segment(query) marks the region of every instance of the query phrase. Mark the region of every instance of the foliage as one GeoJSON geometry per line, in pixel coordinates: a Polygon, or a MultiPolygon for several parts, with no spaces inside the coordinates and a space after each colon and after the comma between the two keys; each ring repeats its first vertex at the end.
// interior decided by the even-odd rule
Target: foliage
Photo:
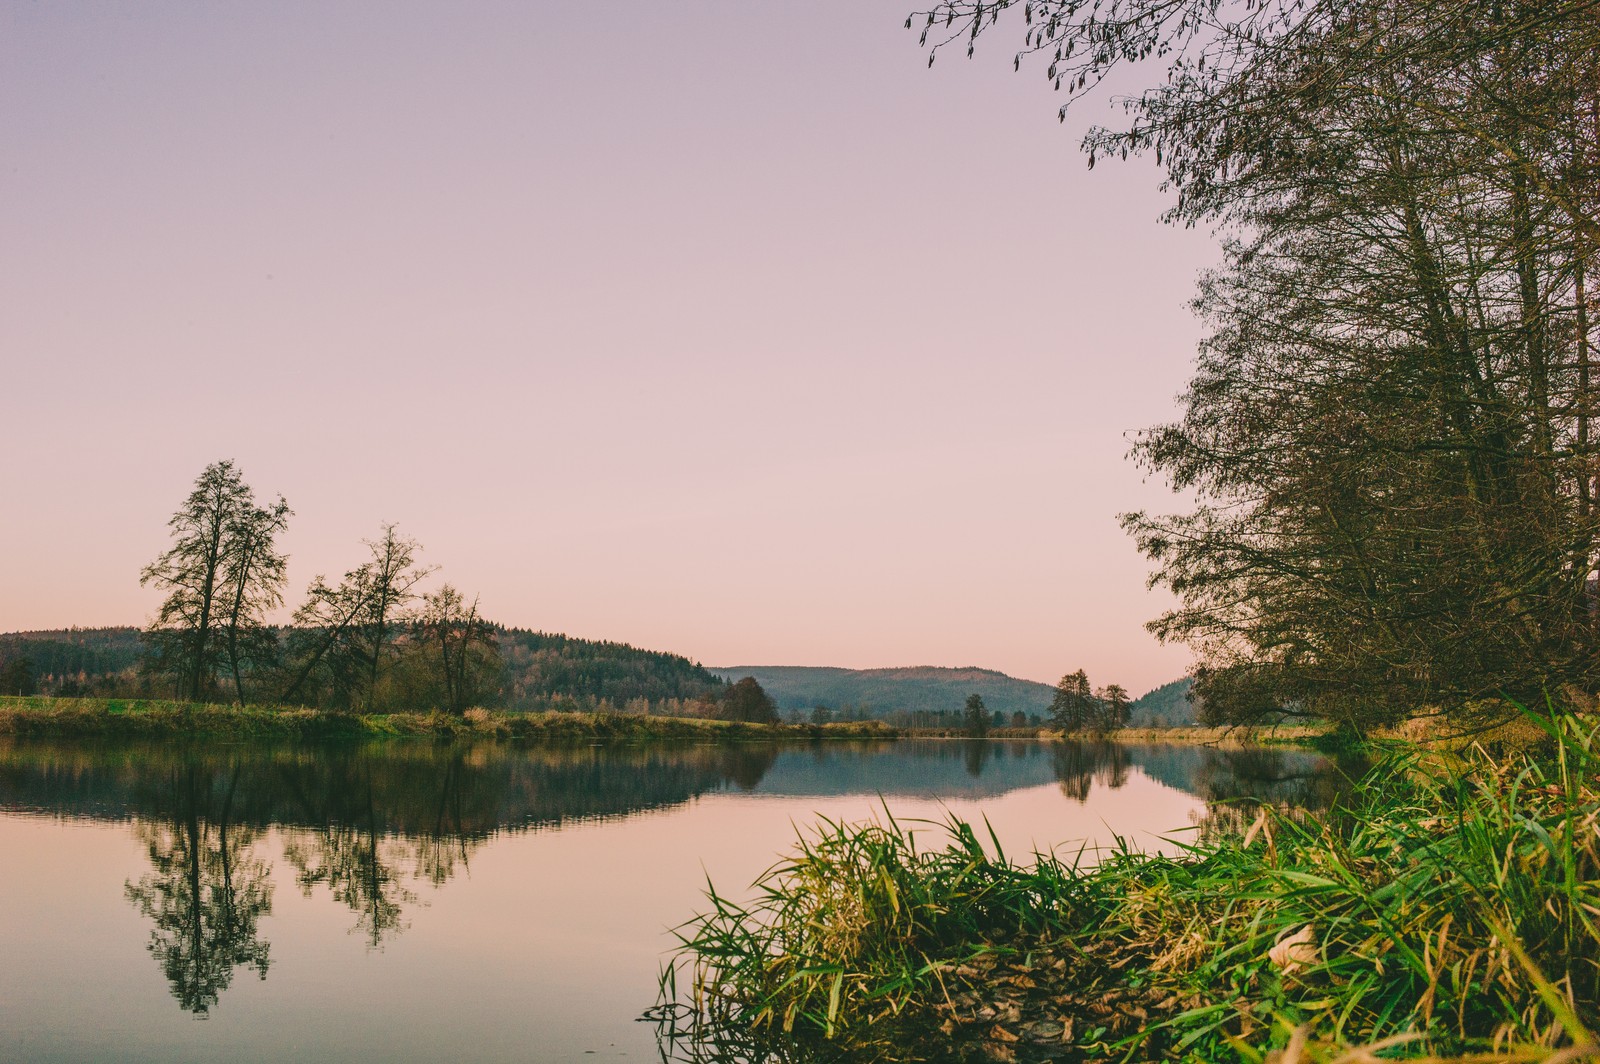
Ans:
{"type": "Polygon", "coordinates": [[[275,536],[284,529],[290,512],[282,498],[266,507],[259,506],[232,461],[209,464],[196,480],[191,493],[169,522],[173,544],[141,572],[140,582],[152,584],[168,592],[146,634],[154,650],[153,669],[173,677],[179,694],[196,700],[217,690],[217,673],[226,666],[235,681],[235,698],[244,699],[240,662],[262,653],[263,613],[280,603],[285,560],[275,549],[275,536]]]}
{"type": "Polygon", "coordinates": [[[35,667],[31,658],[25,655],[19,655],[0,660],[0,694],[24,696],[35,694],[37,689],[35,667]]]}
{"type": "Polygon", "coordinates": [[[988,733],[990,722],[988,713],[981,695],[974,693],[969,695],[964,706],[963,717],[964,730],[969,737],[981,738],[988,733]]]}
{"type": "Polygon", "coordinates": [[[343,708],[379,709],[381,672],[398,656],[397,638],[412,624],[407,608],[418,595],[416,587],[434,568],[417,564],[418,542],[397,532],[395,524],[385,524],[380,539],[364,541],[370,558],[345,576],[333,587],[319,574],[307,590],[306,601],[297,611],[290,643],[291,658],[299,665],[281,695],[287,701],[313,691],[315,700],[343,708]]]}
{"type": "MultiPolygon", "coordinates": [[[[1500,694],[1528,700],[1571,683],[1587,691],[1597,683],[1589,580],[1597,550],[1591,483],[1589,330],[1581,281],[1587,250],[1576,244],[1570,218],[1492,149],[1415,117],[1403,121],[1384,94],[1393,72],[1327,86],[1313,98],[1293,99],[1285,87],[1322,74],[1352,47],[1407,48],[1417,32],[1473,34],[1471,28],[1424,28],[1404,22],[1352,39],[1336,32],[1254,74],[1262,86],[1283,85],[1271,107],[1271,127],[1233,148],[1240,170],[1209,202],[1236,228],[1224,268],[1204,280],[1196,305],[1212,325],[1181,421],[1144,435],[1138,458],[1202,500],[1194,514],[1127,521],[1183,605],[1154,624],[1159,635],[1199,646],[1209,668],[1198,678],[1212,719],[1254,719],[1283,707],[1363,723],[1382,723],[1436,704],[1455,711],[1500,694]]],[[[1476,56],[1468,80],[1419,66],[1419,76],[1440,78],[1468,109],[1495,93],[1537,108],[1528,71],[1561,60],[1566,42],[1536,33],[1510,53],[1476,56]]],[[[1573,151],[1571,117],[1553,116],[1554,129],[1508,124],[1500,133],[1536,156],[1573,151]]]]}
{"type": "Polygon", "coordinates": [[[1189,845],[1177,860],[1128,849],[1014,864],[967,824],[951,821],[947,847],[919,852],[905,826],[892,820],[853,827],[828,821],[757,883],[754,901],[745,906],[711,890],[711,910],[679,929],[684,951],[662,981],[677,1034],[704,1042],[785,1032],[805,1046],[834,1042],[833,1059],[1090,1058],[1262,1059],[1269,1049],[1324,1060],[1351,1046],[1386,1047],[1387,1056],[1486,1054],[1478,1060],[1539,1060],[1596,1043],[1580,1017],[1600,1014],[1600,789],[1596,729],[1559,716],[1548,722],[1552,749],[1500,758],[1476,747],[1457,765],[1406,747],[1394,749],[1355,790],[1350,807],[1319,816],[1266,807],[1189,845]]]}
{"type": "Polygon", "coordinates": [[[776,725],[779,720],[776,705],[753,677],[746,677],[724,688],[717,702],[716,716],[720,719],[739,722],[776,725]]]}
{"type": "MultiPolygon", "coordinates": [[[[428,674],[442,693],[444,709],[463,714],[468,707],[481,704],[497,682],[501,664],[492,626],[479,616],[477,600],[467,607],[458,591],[446,583],[436,592],[423,596],[423,607],[415,619],[415,637],[420,654],[429,664],[428,674]]],[[[423,704],[413,699],[410,704],[423,704]]]]}
{"type": "Polygon", "coordinates": [[[1132,700],[1122,685],[1110,684],[1096,692],[1096,699],[1099,709],[1098,729],[1104,734],[1119,730],[1128,724],[1130,717],[1132,700]]]}
{"type": "Polygon", "coordinates": [[[1100,709],[1084,670],[1080,669],[1073,673],[1065,675],[1058,683],[1049,711],[1052,726],[1061,729],[1064,734],[1075,734],[1093,729],[1099,721],[1100,709]]]}
{"type": "Polygon", "coordinates": [[[641,649],[623,643],[579,639],[560,634],[501,627],[496,635],[503,666],[501,702],[510,709],[541,709],[559,698],[577,705],[593,706],[604,700],[618,706],[642,700],[654,706],[664,702],[687,703],[719,694],[724,682],[710,671],[680,655],[641,649]]]}
{"type": "Polygon", "coordinates": [[[595,712],[500,713],[475,708],[462,715],[439,712],[404,712],[357,714],[287,705],[230,706],[140,699],[0,697],[0,734],[46,737],[171,737],[194,736],[232,737],[339,738],[365,736],[417,736],[527,740],[610,737],[627,738],[888,738],[899,733],[878,721],[820,725],[758,724],[721,720],[595,712]]]}
{"type": "Polygon", "coordinates": [[[1131,705],[1129,725],[1133,727],[1179,727],[1195,724],[1198,719],[1194,702],[1190,697],[1193,681],[1191,677],[1185,677],[1160,686],[1135,699],[1131,705]]]}
{"type": "MultiPolygon", "coordinates": [[[[1211,327],[1180,420],[1142,435],[1135,455],[1199,504],[1189,513],[1124,519],[1181,603],[1152,628],[1198,649],[1208,719],[1253,720],[1291,710],[1367,725],[1398,719],[1429,705],[1469,715],[1492,699],[1600,689],[1593,576],[1600,553],[1596,468],[1593,280],[1600,234],[1600,23],[1592,0],[1521,3],[1474,0],[1276,0],[1232,6],[1207,0],[1025,0],[1017,64],[1036,56],[1057,88],[1077,99],[1119,65],[1152,62],[1164,70],[1129,100],[1125,124],[1088,134],[1089,157],[1153,150],[1177,195],[1172,220],[1216,225],[1227,240],[1224,266],[1203,280],[1195,306],[1211,327]]],[[[922,15],[924,44],[973,48],[1013,2],[946,0],[922,15]]]]}
{"type": "Polygon", "coordinates": [[[778,703],[780,710],[808,712],[819,705],[834,712],[837,719],[885,719],[902,726],[959,728],[963,701],[970,692],[980,694],[989,708],[1009,715],[1019,711],[1031,716],[1042,716],[1053,692],[1051,686],[976,667],[948,668],[930,666],[866,669],[794,666],[749,666],[711,670],[728,681],[747,675],[754,676],[778,703]]]}
{"type": "MultiPolygon", "coordinates": [[[[0,664],[24,657],[32,664],[32,673],[38,693],[60,695],[151,693],[152,677],[139,667],[149,649],[139,629],[129,626],[109,628],[85,628],[0,634],[0,664]]],[[[7,689],[0,693],[13,694],[18,692],[7,689]]]]}
{"type": "MultiPolygon", "coordinates": [[[[527,711],[622,712],[693,716],[697,702],[723,690],[719,678],[682,656],[617,644],[492,625],[477,618],[491,642],[485,645],[475,634],[467,663],[465,703],[527,711]]],[[[168,698],[172,692],[139,666],[148,650],[136,629],[129,627],[0,634],[0,668],[18,656],[32,660],[39,694],[65,697],[168,698]]],[[[308,705],[339,705],[327,673],[319,673],[312,660],[328,632],[275,627],[266,631],[277,644],[270,667],[263,661],[244,663],[244,684],[249,690],[287,692],[299,671],[312,664],[306,681],[285,700],[308,705]]],[[[439,657],[420,628],[397,633],[378,693],[378,709],[450,708],[439,657]]],[[[351,685],[360,680],[352,669],[351,685]]]]}

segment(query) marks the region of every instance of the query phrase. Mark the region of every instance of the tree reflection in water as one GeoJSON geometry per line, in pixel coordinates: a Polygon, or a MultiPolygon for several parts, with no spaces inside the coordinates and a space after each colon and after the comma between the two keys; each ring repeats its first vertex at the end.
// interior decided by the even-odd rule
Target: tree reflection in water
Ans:
{"type": "Polygon", "coordinates": [[[148,944],[182,1009],[207,1016],[241,968],[265,978],[272,961],[259,922],[272,911],[272,863],[260,853],[269,828],[279,836],[296,885],[309,898],[322,891],[357,915],[352,930],[374,951],[406,928],[422,882],[438,887],[467,866],[475,851],[496,832],[535,830],[573,820],[615,817],[683,802],[718,788],[755,789],[779,754],[771,743],[633,747],[558,746],[530,748],[395,743],[317,747],[185,747],[131,744],[91,746],[0,743],[0,800],[13,807],[47,809],[60,816],[130,820],[150,862],[150,871],[124,887],[127,900],[152,924],[148,944]]]}
{"type": "Polygon", "coordinates": [[[1134,768],[1155,781],[1199,797],[1207,803],[1207,811],[1199,824],[1203,833],[1221,831],[1241,820],[1247,824],[1261,803],[1297,813],[1323,811],[1334,807],[1337,801],[1366,770],[1361,760],[1335,760],[1311,751],[1279,747],[1218,748],[1173,745],[1062,741],[1052,744],[1052,764],[1063,793],[1075,802],[1086,802],[1095,787],[1116,790],[1126,785],[1134,768]]]}
{"type": "MultiPolygon", "coordinates": [[[[265,853],[268,831],[276,835],[294,886],[313,897],[326,897],[353,913],[352,934],[376,950],[405,929],[427,883],[439,888],[465,868],[491,836],[672,806],[717,790],[751,790],[762,784],[785,747],[770,743],[518,747],[403,742],[322,746],[195,746],[125,743],[81,744],[0,741],[0,807],[46,811],[55,816],[131,822],[149,862],[148,872],[125,885],[126,898],[149,923],[148,947],[181,1007],[199,1016],[213,1009],[241,969],[266,977],[271,955],[259,925],[272,911],[274,866],[265,853]]],[[[1314,754],[1282,749],[1223,750],[1100,743],[973,742],[813,744],[796,747],[777,780],[791,794],[889,793],[936,796],[970,790],[979,799],[1056,780],[1069,799],[1086,802],[1093,790],[1126,787],[1138,774],[1208,800],[1207,829],[1253,815],[1238,803],[1250,799],[1303,808],[1326,809],[1344,783],[1339,767],[1314,754]]]]}
{"type": "Polygon", "coordinates": [[[985,766],[995,748],[993,744],[981,739],[962,740],[962,753],[965,769],[969,776],[976,779],[981,777],[985,766]]]}
{"type": "Polygon", "coordinates": [[[166,819],[141,821],[134,826],[147,851],[153,869],[136,883],[125,884],[126,897],[154,924],[147,947],[159,963],[181,1008],[204,1017],[231,983],[236,968],[252,968],[264,980],[270,965],[269,944],[259,938],[258,921],[272,910],[271,865],[256,855],[253,849],[261,831],[233,823],[233,801],[238,781],[237,766],[229,773],[219,802],[214,778],[191,765],[171,773],[166,819]]]}
{"type": "Polygon", "coordinates": [[[1064,795],[1080,803],[1086,802],[1094,785],[1114,790],[1127,784],[1130,759],[1129,748],[1121,744],[1109,742],[1083,742],[1064,741],[1053,744],[1052,750],[1053,767],[1064,795]]]}

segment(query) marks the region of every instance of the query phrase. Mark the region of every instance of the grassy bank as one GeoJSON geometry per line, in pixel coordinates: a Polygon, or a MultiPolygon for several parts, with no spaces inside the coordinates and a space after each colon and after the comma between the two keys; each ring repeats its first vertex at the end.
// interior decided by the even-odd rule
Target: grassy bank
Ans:
{"type": "Polygon", "coordinates": [[[1136,743],[1163,743],[1189,745],[1205,745],[1229,748],[1268,745],[1305,745],[1326,737],[1331,730],[1324,725],[1288,725],[1252,727],[1233,726],[1223,727],[1190,726],[1166,728],[1129,728],[1120,730],[1110,736],[1112,741],[1136,743]]]}
{"type": "Polygon", "coordinates": [[[1600,1012],[1600,752],[1594,727],[1559,718],[1543,751],[1498,758],[1480,748],[1448,757],[1392,747],[1355,795],[1354,805],[1318,819],[1269,809],[1222,817],[1178,860],[1113,851],[1091,866],[1049,857],[1013,864],[968,825],[953,822],[948,847],[921,853],[894,821],[856,826],[826,823],[762,881],[748,908],[712,894],[710,911],[681,929],[685,950],[663,979],[665,1016],[687,1059],[726,1059],[776,1048],[778,1059],[931,1060],[1177,1059],[1282,1064],[1403,1058],[1490,1061],[1594,1059],[1593,1025],[1600,1012]]]}
{"type": "Polygon", "coordinates": [[[65,699],[0,696],[0,734],[47,738],[81,737],[152,738],[174,737],[330,739],[410,736],[534,741],[591,738],[650,739],[729,739],[893,737],[894,730],[878,723],[768,726],[692,718],[567,712],[505,713],[474,709],[461,716],[435,712],[423,713],[353,714],[284,706],[238,706],[123,699],[65,699]]]}
{"type": "MultiPolygon", "coordinates": [[[[1232,749],[1268,745],[1312,745],[1330,736],[1331,729],[1321,725],[1280,725],[1276,726],[1235,726],[1217,727],[1189,726],[1165,728],[1128,728],[1102,734],[1084,733],[1066,735],[1058,729],[1047,727],[1007,728],[991,728],[978,738],[990,739],[1095,742],[1112,742],[1142,744],[1201,745],[1232,749]]],[[[908,737],[968,740],[976,738],[965,730],[956,728],[913,728],[900,729],[900,734],[908,737]]]]}

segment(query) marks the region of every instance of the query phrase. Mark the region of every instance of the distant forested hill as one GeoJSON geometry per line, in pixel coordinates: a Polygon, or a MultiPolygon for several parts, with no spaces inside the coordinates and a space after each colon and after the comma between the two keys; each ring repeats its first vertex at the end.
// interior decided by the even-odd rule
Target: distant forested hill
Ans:
{"type": "Polygon", "coordinates": [[[860,670],[826,667],[774,666],[744,666],[710,669],[724,679],[733,680],[752,675],[785,712],[822,707],[852,716],[887,717],[897,713],[958,713],[969,694],[980,694],[988,710],[1009,717],[1017,711],[1032,716],[1046,714],[1054,693],[1053,686],[1017,678],[992,670],[977,668],[910,667],[860,670]]]}
{"type": "Polygon", "coordinates": [[[1193,683],[1192,678],[1184,677],[1157,688],[1134,701],[1130,708],[1130,725],[1134,727],[1170,727],[1191,725],[1197,722],[1198,707],[1189,701],[1188,695],[1193,683]]]}
{"type": "Polygon", "coordinates": [[[24,658],[30,666],[35,683],[52,692],[59,690],[67,694],[86,694],[98,692],[109,685],[132,681],[136,673],[143,647],[138,629],[130,626],[100,628],[77,628],[0,634],[0,666],[24,658]]]}
{"type": "MultiPolygon", "coordinates": [[[[557,634],[499,627],[495,632],[501,655],[499,704],[515,709],[570,708],[631,708],[639,712],[685,712],[694,702],[717,695],[724,686],[719,678],[684,656],[636,648],[622,643],[579,639],[557,634]]],[[[0,633],[0,671],[10,662],[25,658],[38,691],[54,695],[172,697],[170,684],[139,671],[145,649],[138,628],[124,627],[0,633]]]]}
{"type": "Polygon", "coordinates": [[[578,639],[564,635],[505,628],[498,633],[503,667],[503,701],[506,707],[532,709],[570,700],[592,705],[604,700],[619,709],[642,700],[655,705],[662,702],[689,703],[718,694],[724,684],[717,675],[685,657],[670,653],[645,650],[621,643],[578,639]]]}

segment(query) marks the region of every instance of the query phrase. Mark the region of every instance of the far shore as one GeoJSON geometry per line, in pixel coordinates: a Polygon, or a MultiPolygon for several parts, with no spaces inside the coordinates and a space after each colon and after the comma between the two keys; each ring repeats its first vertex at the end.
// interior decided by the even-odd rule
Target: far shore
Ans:
{"type": "MultiPolygon", "coordinates": [[[[219,740],[261,738],[313,739],[372,738],[496,739],[530,741],[596,738],[754,740],[939,738],[965,740],[976,738],[956,730],[901,728],[879,721],[762,724],[689,717],[570,711],[511,712],[474,708],[461,715],[427,711],[364,714],[292,706],[208,704],[129,698],[58,698],[39,696],[0,696],[0,735],[45,738],[210,738],[219,740]]],[[[1259,728],[1218,727],[1131,728],[1101,736],[1074,736],[1078,741],[1239,747],[1312,742],[1327,731],[1323,727],[1297,725],[1259,728]]],[[[1055,741],[1063,735],[1047,727],[993,729],[980,738],[1055,741]]]]}
{"type": "Polygon", "coordinates": [[[903,733],[880,722],[769,725],[708,719],[613,713],[548,711],[527,713],[472,709],[461,715],[434,711],[363,714],[291,706],[225,705],[118,698],[55,698],[31,696],[0,696],[0,735],[46,738],[206,738],[222,740],[380,738],[495,739],[534,741],[600,738],[752,740],[760,739],[893,738],[903,733]]]}

